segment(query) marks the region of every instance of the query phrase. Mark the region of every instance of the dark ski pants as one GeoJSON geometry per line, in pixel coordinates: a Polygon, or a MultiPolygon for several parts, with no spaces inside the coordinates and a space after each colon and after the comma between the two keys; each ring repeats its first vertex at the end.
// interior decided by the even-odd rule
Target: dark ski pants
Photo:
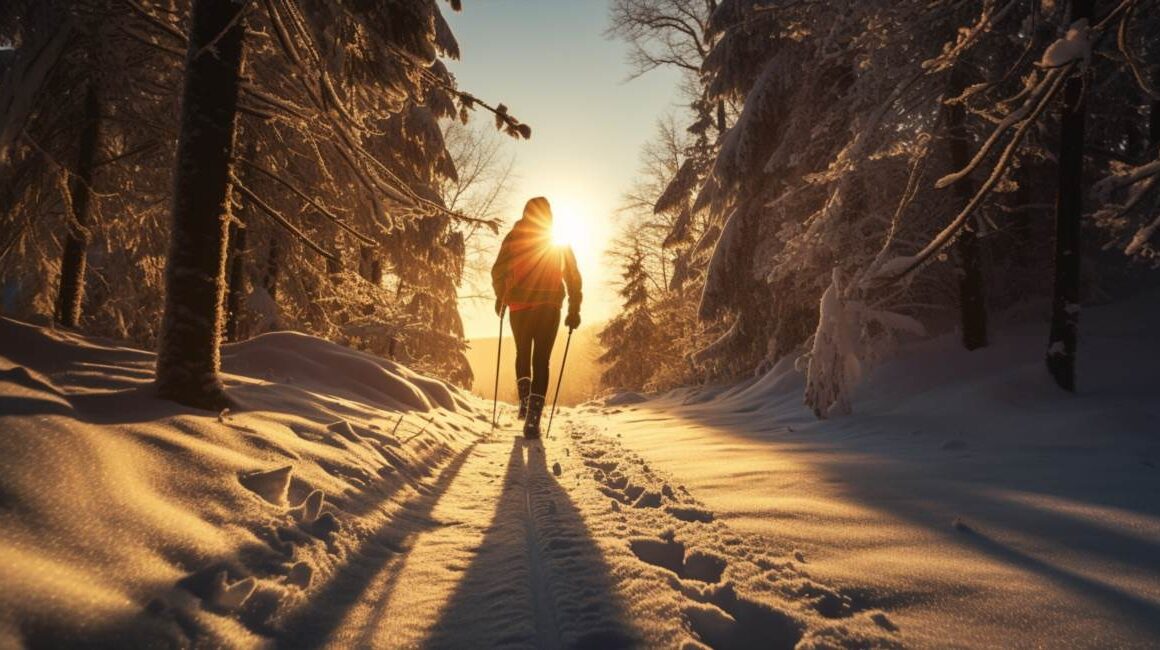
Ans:
{"type": "Polygon", "coordinates": [[[524,377],[532,377],[531,393],[545,397],[549,382],[549,363],[551,353],[560,323],[560,308],[551,306],[543,306],[511,312],[511,325],[516,345],[515,363],[517,380],[524,377]]]}

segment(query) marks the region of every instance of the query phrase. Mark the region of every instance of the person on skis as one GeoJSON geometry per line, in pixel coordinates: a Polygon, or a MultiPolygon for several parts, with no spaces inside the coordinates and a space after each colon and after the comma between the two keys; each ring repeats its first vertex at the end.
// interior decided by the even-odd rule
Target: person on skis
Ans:
{"type": "Polygon", "coordinates": [[[553,217],[548,200],[541,196],[527,201],[521,218],[503,240],[499,253],[491,272],[496,297],[495,312],[501,318],[505,308],[509,310],[511,326],[516,345],[515,367],[520,401],[519,418],[524,421],[524,437],[537,439],[540,435],[540,421],[549,382],[550,357],[560,322],[560,314],[566,291],[569,307],[564,323],[571,330],[580,325],[581,279],[574,254],[570,246],[552,244],[553,217]]]}

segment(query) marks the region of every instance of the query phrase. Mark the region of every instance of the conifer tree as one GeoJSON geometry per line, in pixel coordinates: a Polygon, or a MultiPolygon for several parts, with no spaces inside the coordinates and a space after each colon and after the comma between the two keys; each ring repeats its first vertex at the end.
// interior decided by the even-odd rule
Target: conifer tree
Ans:
{"type": "Polygon", "coordinates": [[[609,323],[599,334],[599,339],[605,350],[598,360],[607,366],[602,373],[601,382],[608,386],[639,389],[645,387],[662,352],[657,346],[665,333],[659,332],[650,312],[649,279],[645,263],[645,253],[638,244],[632,251],[622,273],[623,283],[619,293],[622,299],[622,312],[609,323]]]}

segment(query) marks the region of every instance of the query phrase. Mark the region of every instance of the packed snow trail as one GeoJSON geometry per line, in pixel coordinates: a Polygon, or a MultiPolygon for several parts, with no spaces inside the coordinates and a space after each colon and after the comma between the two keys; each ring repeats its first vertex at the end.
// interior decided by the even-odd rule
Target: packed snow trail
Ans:
{"type": "Polygon", "coordinates": [[[441,472],[426,496],[368,545],[391,549],[381,561],[350,558],[357,582],[340,578],[305,606],[279,639],[288,646],[601,648],[660,647],[772,648],[865,646],[898,646],[897,629],[884,613],[859,607],[853,599],[809,579],[788,560],[774,559],[744,538],[732,534],[692,498],[583,422],[572,422],[565,435],[531,442],[504,430],[481,440],[441,472]]]}
{"type": "Polygon", "coordinates": [[[347,647],[475,647],[518,646],[558,648],[627,646],[631,641],[618,618],[620,609],[609,585],[608,572],[579,515],[546,466],[542,444],[510,436],[498,435],[482,440],[445,468],[419,503],[406,505],[398,519],[366,543],[367,550],[349,560],[351,579],[339,578],[329,590],[339,599],[324,596],[300,612],[283,637],[285,645],[347,647]]]}

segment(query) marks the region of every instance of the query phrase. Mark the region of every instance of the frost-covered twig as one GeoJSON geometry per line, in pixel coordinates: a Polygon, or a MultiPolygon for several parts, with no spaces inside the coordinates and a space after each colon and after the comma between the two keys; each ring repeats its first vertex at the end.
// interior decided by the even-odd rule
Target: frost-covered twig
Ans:
{"type": "Polygon", "coordinates": [[[1140,89],[1153,100],[1160,101],[1160,94],[1147,82],[1145,74],[1141,71],[1139,63],[1134,55],[1130,50],[1127,40],[1127,30],[1131,15],[1135,7],[1135,2],[1131,2],[1125,9],[1117,30],[1117,46],[1140,89]]]}
{"type": "Polygon", "coordinates": [[[137,14],[165,34],[173,38],[183,45],[188,45],[188,40],[186,36],[182,31],[172,24],[155,15],[136,0],[125,0],[128,6],[137,14]]]}
{"type": "Polygon", "coordinates": [[[997,12],[992,13],[994,2],[990,1],[986,2],[979,18],[972,27],[961,30],[959,38],[953,45],[947,43],[943,51],[939,56],[922,62],[922,68],[934,72],[943,70],[954,64],[962,53],[977,41],[980,36],[988,31],[995,25],[1003,20],[1019,2],[1019,0],[1011,0],[997,12]]]}
{"type": "Polygon", "coordinates": [[[1117,189],[1134,184],[1146,178],[1153,177],[1160,175],[1160,159],[1144,164],[1119,173],[1112,174],[1096,182],[1093,187],[1093,192],[1098,196],[1105,196],[1117,189]]]}
{"type": "Polygon", "coordinates": [[[1152,237],[1160,226],[1160,213],[1148,224],[1140,228],[1134,235],[1132,239],[1125,248],[1125,254],[1130,256],[1137,254],[1152,237]]]}
{"type": "Polygon", "coordinates": [[[896,258],[879,266],[875,280],[896,280],[915,270],[951,242],[973,213],[1002,177],[1015,151],[1030,128],[1058,91],[1071,68],[1075,64],[1074,61],[1058,69],[1061,73],[1055,77],[1052,85],[1041,97],[1039,103],[1020,125],[1005,148],[990,175],[963,209],[926,247],[914,256],[896,258]]]}
{"type": "Polygon", "coordinates": [[[1041,101],[1047,92],[1055,93],[1053,89],[1058,88],[1058,80],[1074,65],[1074,61],[1061,67],[1049,70],[1042,79],[1031,85],[1032,89],[1027,99],[1016,109],[1003,118],[965,167],[941,178],[935,184],[935,188],[944,188],[966,177],[978,167],[1007,130],[1026,119],[1033,111],[1037,111],[1043,105],[1041,101]]]}
{"type": "Polygon", "coordinates": [[[897,234],[902,215],[917,193],[922,175],[921,168],[928,152],[929,136],[923,138],[922,147],[920,151],[913,160],[907,180],[907,184],[891,218],[887,235],[878,253],[868,268],[873,269],[881,264],[897,234]]]}
{"type": "Polygon", "coordinates": [[[470,94],[462,91],[456,91],[458,96],[464,107],[469,109],[475,106],[479,106],[493,113],[495,117],[497,129],[502,130],[513,137],[522,137],[529,140],[531,136],[531,128],[508,113],[508,108],[501,103],[494,107],[470,94]]]}
{"type": "Polygon", "coordinates": [[[239,162],[288,189],[301,199],[307,203],[325,217],[366,245],[374,245],[378,243],[372,238],[359,232],[308,195],[293,184],[274,173],[246,159],[238,158],[239,162]]]}
{"type": "Polygon", "coordinates": [[[336,254],[326,250],[314,242],[276,210],[241,183],[237,177],[232,175],[232,182],[234,187],[264,213],[270,217],[281,227],[301,241],[310,249],[329,260],[337,262],[341,260],[336,254]]]}

